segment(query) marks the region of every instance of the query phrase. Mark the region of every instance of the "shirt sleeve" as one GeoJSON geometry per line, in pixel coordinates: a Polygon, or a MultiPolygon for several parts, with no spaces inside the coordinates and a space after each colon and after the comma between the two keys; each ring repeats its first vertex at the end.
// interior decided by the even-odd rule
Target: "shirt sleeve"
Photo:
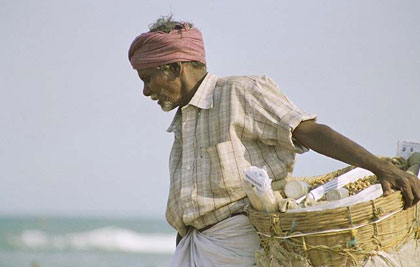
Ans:
{"type": "Polygon", "coordinates": [[[250,102],[253,118],[254,131],[256,131],[258,138],[264,143],[271,145],[280,145],[284,149],[292,150],[296,153],[302,153],[309,150],[295,141],[292,136],[292,133],[297,126],[303,121],[310,120],[316,120],[316,115],[307,113],[301,110],[280,91],[273,80],[266,76],[265,76],[255,78],[255,87],[252,92],[250,102]]]}

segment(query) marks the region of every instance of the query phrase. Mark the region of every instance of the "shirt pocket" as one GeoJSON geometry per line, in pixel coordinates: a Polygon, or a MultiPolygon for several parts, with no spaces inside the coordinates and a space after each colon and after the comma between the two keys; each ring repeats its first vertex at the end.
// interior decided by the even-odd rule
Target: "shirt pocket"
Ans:
{"type": "Polygon", "coordinates": [[[237,161],[239,160],[236,156],[234,151],[233,146],[231,141],[227,141],[205,148],[209,159],[210,167],[210,172],[209,179],[210,189],[215,196],[223,197],[230,196],[236,198],[243,197],[243,191],[241,185],[241,180],[240,169],[237,161]]]}

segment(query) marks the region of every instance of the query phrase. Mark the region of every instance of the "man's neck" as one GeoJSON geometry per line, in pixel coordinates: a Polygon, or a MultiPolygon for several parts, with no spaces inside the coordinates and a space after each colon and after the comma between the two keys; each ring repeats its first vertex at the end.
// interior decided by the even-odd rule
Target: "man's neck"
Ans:
{"type": "Polygon", "coordinates": [[[186,87],[192,89],[187,90],[184,95],[183,98],[183,100],[180,106],[184,106],[188,104],[194,95],[204,79],[206,77],[207,73],[208,72],[201,72],[199,73],[198,73],[189,79],[189,82],[188,82],[190,86],[189,87],[187,83],[186,86],[186,87]]]}

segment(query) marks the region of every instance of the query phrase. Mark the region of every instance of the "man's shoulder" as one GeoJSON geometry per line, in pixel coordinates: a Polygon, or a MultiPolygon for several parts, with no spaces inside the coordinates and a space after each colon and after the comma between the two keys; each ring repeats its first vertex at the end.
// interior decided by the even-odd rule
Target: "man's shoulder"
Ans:
{"type": "Polygon", "coordinates": [[[241,85],[249,87],[254,87],[259,85],[260,84],[264,84],[268,82],[268,83],[275,84],[273,80],[269,77],[266,75],[245,75],[239,76],[230,76],[219,78],[218,79],[216,85],[216,86],[223,87],[231,85],[241,85]]]}

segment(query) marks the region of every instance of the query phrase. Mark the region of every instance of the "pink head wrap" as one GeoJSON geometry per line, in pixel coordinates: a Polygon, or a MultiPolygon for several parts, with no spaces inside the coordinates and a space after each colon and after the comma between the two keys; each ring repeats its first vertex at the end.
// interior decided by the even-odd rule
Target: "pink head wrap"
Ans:
{"type": "Polygon", "coordinates": [[[185,28],[183,29],[175,29],[168,33],[162,32],[149,32],[143,33],[134,39],[129,49],[129,60],[134,69],[142,69],[160,66],[166,64],[177,62],[196,61],[206,64],[204,45],[201,33],[197,28],[190,28],[188,24],[184,24],[185,28]]]}

